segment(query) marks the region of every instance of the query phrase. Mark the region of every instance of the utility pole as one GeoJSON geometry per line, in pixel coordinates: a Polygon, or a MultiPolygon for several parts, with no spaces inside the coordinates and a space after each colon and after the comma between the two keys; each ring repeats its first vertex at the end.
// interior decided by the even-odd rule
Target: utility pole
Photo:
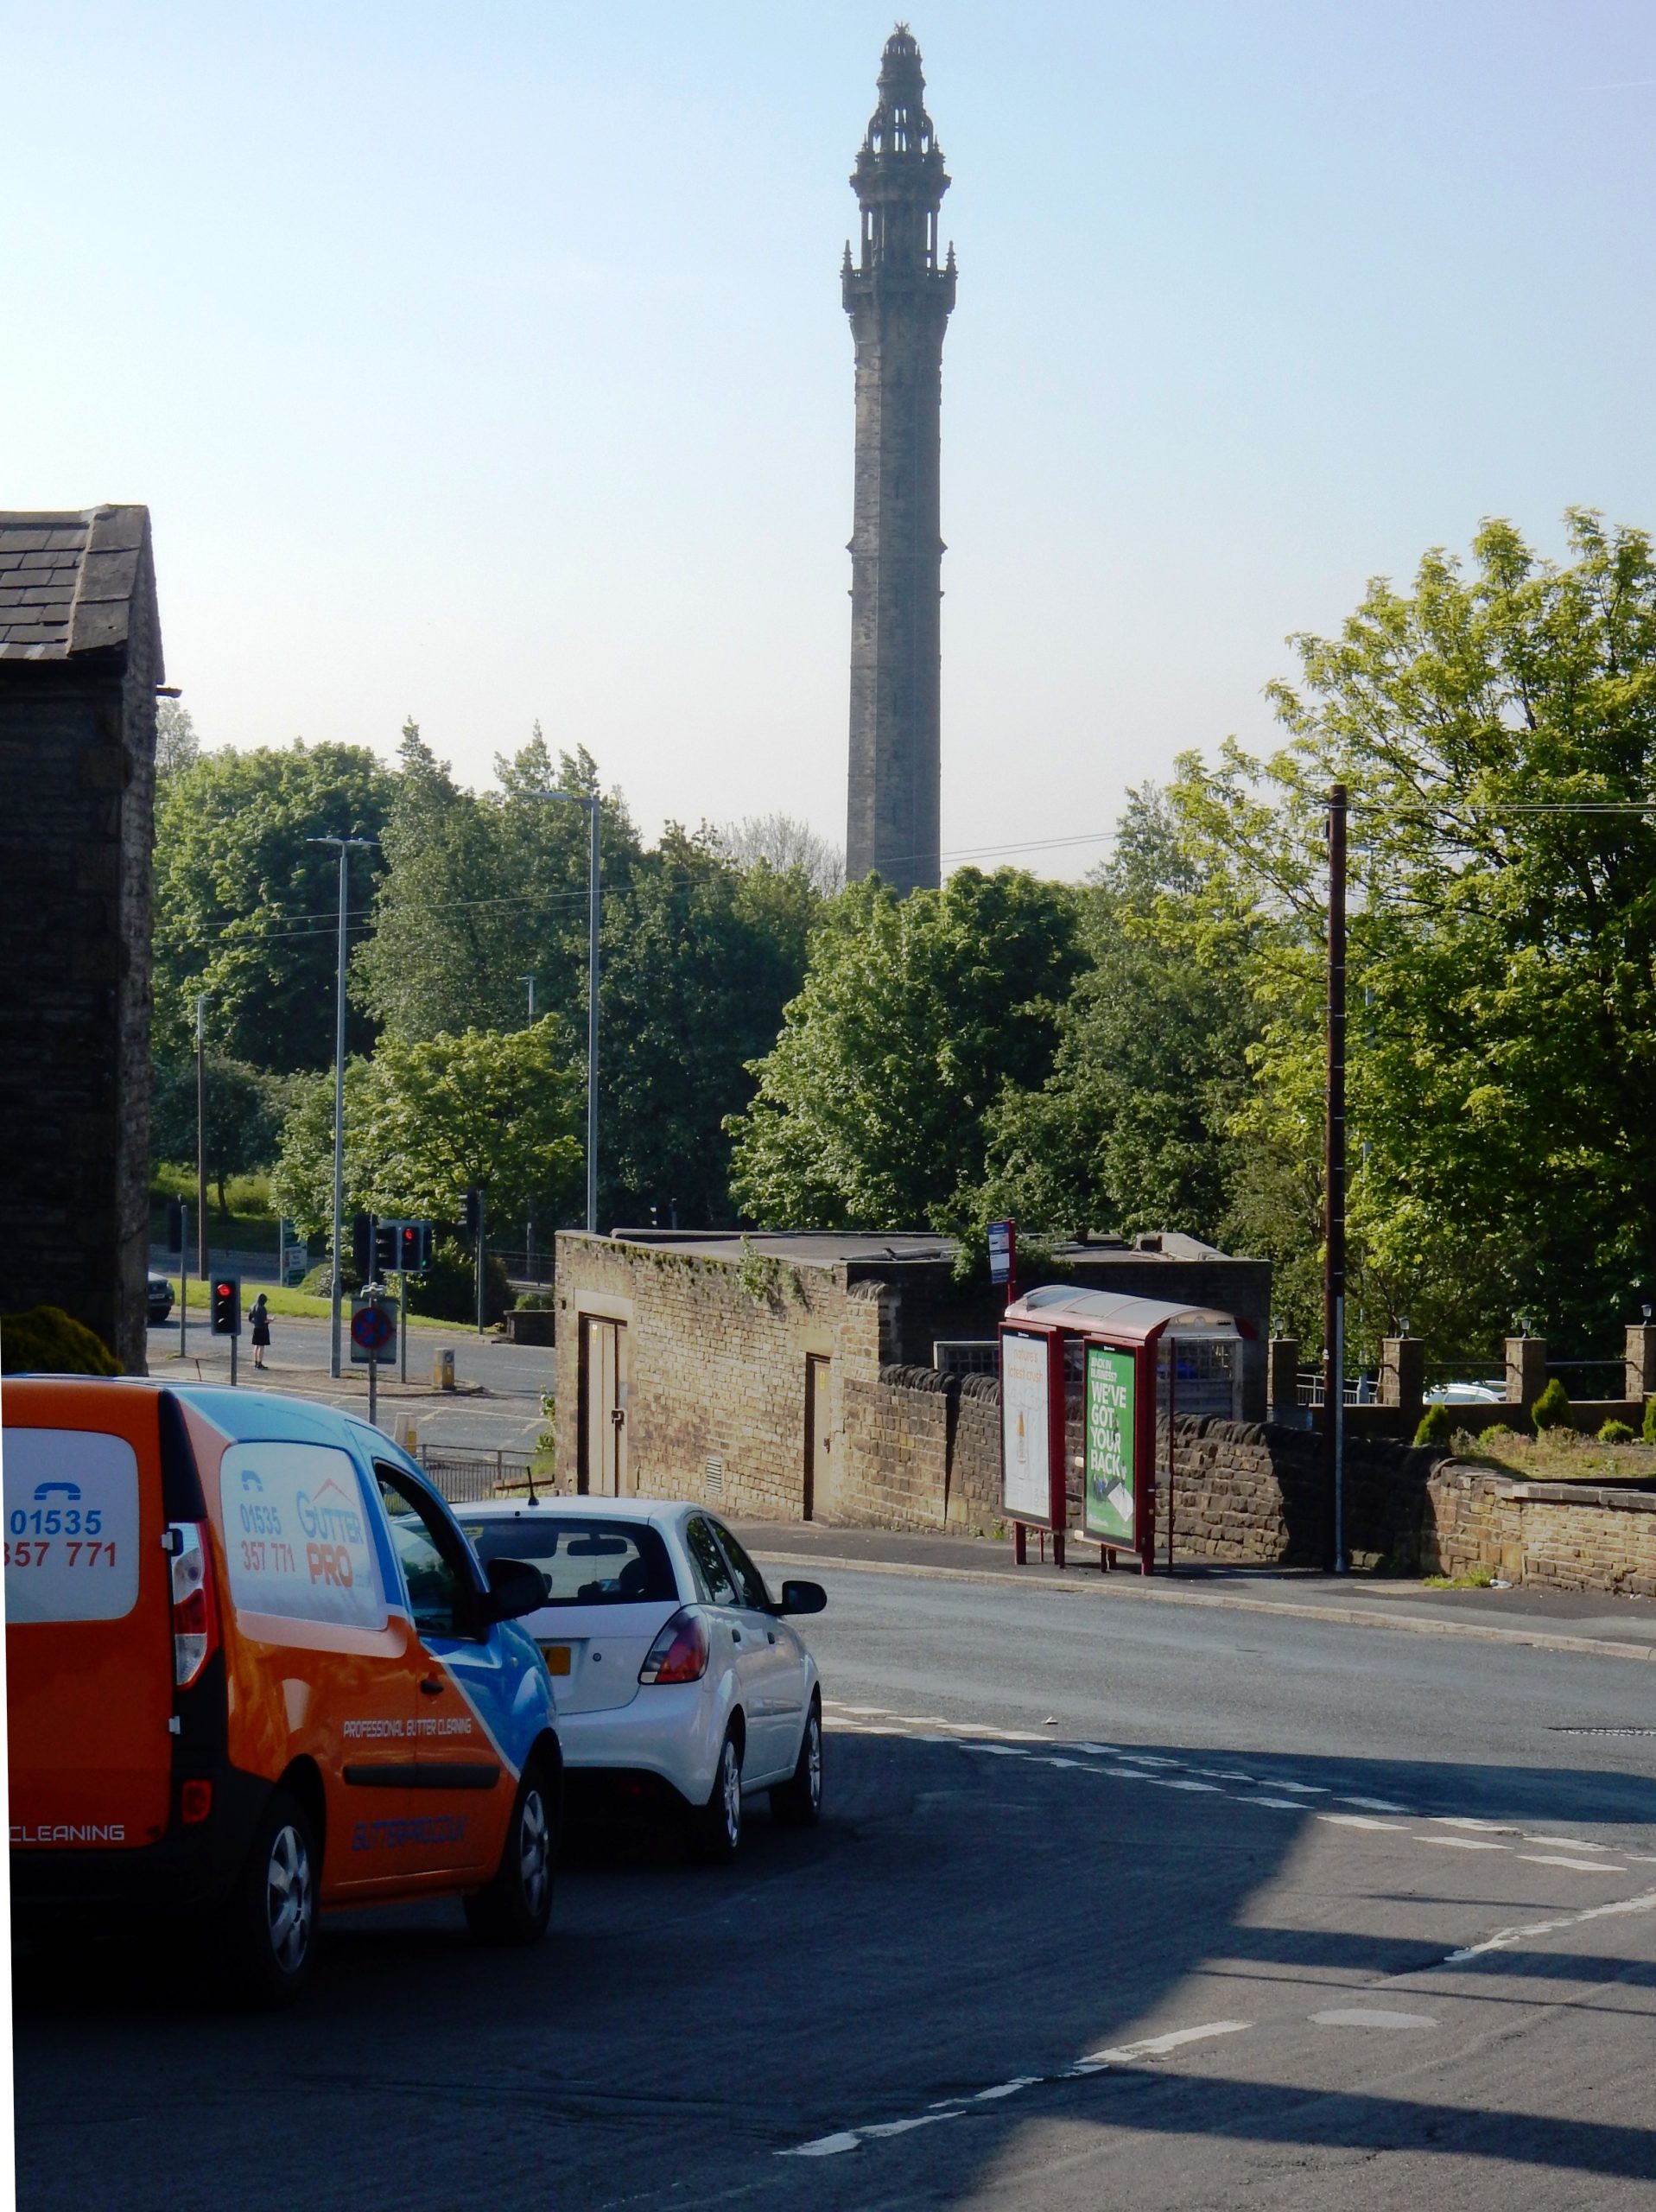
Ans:
{"type": "Polygon", "coordinates": [[[598,1101],[600,973],[600,935],[601,914],[600,802],[597,797],[555,789],[526,795],[582,805],[588,810],[590,821],[589,891],[586,1227],[590,1235],[596,1232],[598,1173],[598,1101]]]}
{"type": "MultiPolygon", "coordinates": [[[[525,1220],[525,1278],[533,1281],[533,1220],[531,1212],[525,1220]]],[[[533,1026],[535,1021],[535,977],[532,973],[521,977],[527,988],[527,1011],[529,1026],[533,1026]]]]}
{"type": "Polygon", "coordinates": [[[204,1282],[210,1270],[208,1221],[206,1197],[207,1183],[206,1135],[206,1089],[204,1040],[205,993],[195,996],[195,1045],[197,1103],[197,1154],[198,1277],[204,1282]]]}
{"type": "Polygon", "coordinates": [[[377,839],[325,836],[309,838],[306,842],[338,848],[339,860],[334,1146],[331,1247],[332,1260],[331,1375],[337,1379],[342,1373],[342,1233],[344,1182],[344,1099],[346,1054],[348,856],[352,849],[376,847],[377,839]]]}
{"type": "Polygon", "coordinates": [[[1331,1565],[1336,1575],[1346,1570],[1343,1518],[1344,1445],[1343,1385],[1346,1272],[1346,1020],[1348,794],[1344,784],[1336,783],[1329,791],[1327,830],[1329,871],[1324,1212],[1324,1444],[1329,1475],[1331,1565]]]}

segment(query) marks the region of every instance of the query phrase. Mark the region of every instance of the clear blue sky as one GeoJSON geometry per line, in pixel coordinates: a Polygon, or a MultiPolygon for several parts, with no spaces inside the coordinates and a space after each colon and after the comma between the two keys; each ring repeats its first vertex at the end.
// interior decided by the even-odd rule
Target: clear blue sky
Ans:
{"type": "MultiPolygon", "coordinates": [[[[7,335],[0,357],[0,504],[29,508],[140,499],[152,506],[168,666],[209,743],[360,739],[390,752],[407,712],[473,782],[540,717],[554,743],[587,742],[645,826],[783,808],[843,836],[852,359],[836,271],[855,207],[845,179],[869,110],[890,5],[716,0],[520,5],[3,3],[8,111],[0,156],[7,335]]],[[[1292,665],[1285,634],[1337,625],[1373,573],[1406,576],[1428,543],[1461,545],[1494,512],[1556,550],[1566,503],[1656,526],[1652,363],[1656,358],[1656,8],[1646,0],[1374,0],[1371,5],[914,0],[932,113],[955,181],[943,210],[961,275],[944,362],[944,844],[954,852],[1107,828],[1127,783],[1163,773],[1179,748],[1270,734],[1259,687],[1292,665]]],[[[1067,874],[1094,856],[1079,846],[1045,857],[1067,874]]]]}

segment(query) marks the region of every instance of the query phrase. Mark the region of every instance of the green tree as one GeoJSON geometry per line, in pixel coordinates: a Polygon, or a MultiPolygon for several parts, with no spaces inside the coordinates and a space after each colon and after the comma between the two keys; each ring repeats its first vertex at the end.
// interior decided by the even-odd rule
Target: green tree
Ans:
{"type": "Polygon", "coordinates": [[[903,900],[873,878],[852,887],[828,906],[811,941],[809,972],[772,1052],[752,1065],[758,1086],[751,1107],[726,1123],[734,1142],[732,1192],[748,1217],[776,1225],[898,1229],[942,1220],[983,1177],[989,1113],[1006,1084],[1037,1089],[1050,1072],[1060,1010],[1078,965],[1075,897],[1067,889],[1006,868],[990,875],[965,868],[938,891],[919,891],[903,900]]]}
{"type": "Polygon", "coordinates": [[[1253,1086],[1234,1126],[1262,1171],[1254,1195],[1277,1249],[1304,1274],[1315,1252],[1317,1159],[1322,1143],[1323,810],[1328,784],[1342,779],[1351,791],[1350,1226],[1359,1348],[1407,1314],[1446,1353],[1484,1351],[1522,1310],[1570,1350],[1596,1350],[1637,1286],[1656,1281],[1656,567],[1646,535],[1572,512],[1569,563],[1543,562],[1504,521],[1482,527],[1469,569],[1441,550],[1427,555],[1409,594],[1378,580],[1336,639],[1298,638],[1303,680],[1273,694],[1289,743],[1264,763],[1228,745],[1215,771],[1187,759],[1172,794],[1184,834],[1209,872],[1194,938],[1216,942],[1247,917],[1249,976],[1262,1026],[1253,1086]]]}
{"type": "MultiPolygon", "coordinates": [[[[581,1174],[582,1078],[562,1022],[551,1016],[508,1034],[473,1029],[411,1044],[388,1034],[371,1059],[349,1063],[346,1079],[346,1209],[455,1222],[466,1188],[480,1187],[496,1230],[541,1205],[568,1206],[581,1174]]],[[[331,1218],[333,1134],[332,1084],[319,1078],[305,1086],[286,1119],[274,1183],[277,1203],[306,1235],[321,1231],[331,1218]]]]}
{"type": "MultiPolygon", "coordinates": [[[[336,850],[308,841],[327,835],[378,837],[393,798],[394,780],[366,747],[297,742],[290,747],[206,753],[166,777],[157,808],[154,935],[156,1050],[162,1060],[181,1060],[191,1048],[195,995],[209,995],[213,1033],[229,1058],[283,1073],[328,1065],[334,1052],[338,861],[336,850]]],[[[379,856],[367,851],[351,857],[352,934],[364,930],[379,856]]],[[[351,1049],[363,1051],[372,1039],[372,1023],[357,1014],[348,1032],[351,1049]]]]}
{"type": "Polygon", "coordinates": [[[1041,1089],[1008,1089],[989,1112],[987,1177],[968,1211],[974,1224],[1010,1214],[1027,1230],[1062,1237],[1090,1228],[1176,1229],[1211,1239],[1219,1236],[1229,1210],[1236,1163],[1230,1125],[1248,1090],[1247,1052],[1257,1033],[1253,1003],[1234,945],[1229,958],[1196,957],[1183,925],[1202,880],[1164,795],[1152,786],[1129,793],[1112,857],[1079,895],[1080,942],[1087,961],[1060,1018],[1060,1040],[1051,1075],[1041,1089]]]}
{"type": "MultiPolygon", "coordinates": [[[[375,929],[353,957],[353,994],[378,1023],[405,1041],[474,1025],[505,1030],[527,1020],[526,976],[535,976],[536,1011],[562,1014],[573,1027],[584,1025],[588,916],[589,817],[585,808],[539,796],[549,789],[599,797],[597,767],[584,748],[554,760],[538,728],[517,755],[495,760],[500,789],[478,796],[457,785],[410,721],[404,728],[397,791],[383,839],[386,868],[375,900],[375,929]]],[[[641,848],[620,793],[605,797],[600,815],[600,868],[606,905],[623,893],[641,848]]]]}
{"type": "MultiPolygon", "coordinates": [[[[259,1069],[217,1055],[207,1056],[206,1163],[209,1177],[216,1184],[219,1216],[228,1215],[225,1185],[231,1177],[252,1173],[272,1166],[279,1146],[287,1099],[285,1084],[259,1069]]],[[[197,1079],[194,1060],[163,1065],[155,1070],[151,1101],[150,1145],[152,1160],[175,1165],[194,1162],[197,1149],[197,1079]]]]}
{"type": "Polygon", "coordinates": [[[730,1221],[728,1116],[747,1106],[755,1088],[749,1065],[775,1042],[785,1007],[804,981],[809,931],[822,905],[803,867],[776,870],[762,861],[741,870],[726,861],[705,833],[694,837],[669,823],[657,850],[635,863],[630,883],[606,911],[602,958],[600,1071],[600,1168],[606,1217],[614,1220],[676,1217],[689,1224],[730,1221]]]}

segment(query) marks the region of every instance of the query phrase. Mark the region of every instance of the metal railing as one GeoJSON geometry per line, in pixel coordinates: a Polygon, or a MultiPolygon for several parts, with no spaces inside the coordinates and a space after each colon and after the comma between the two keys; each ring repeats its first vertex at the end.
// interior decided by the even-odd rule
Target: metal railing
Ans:
{"type": "Polygon", "coordinates": [[[535,1495],[537,1489],[551,1491],[555,1484],[545,1472],[536,1475],[530,1455],[500,1451],[491,1452],[438,1446],[421,1448],[416,1454],[423,1472],[449,1503],[475,1503],[501,1495],[535,1495]]]}

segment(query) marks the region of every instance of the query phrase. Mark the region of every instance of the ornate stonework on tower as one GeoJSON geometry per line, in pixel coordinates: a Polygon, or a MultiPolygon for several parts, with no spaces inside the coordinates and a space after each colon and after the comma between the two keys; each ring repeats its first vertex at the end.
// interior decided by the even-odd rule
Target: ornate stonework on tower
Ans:
{"type": "Polygon", "coordinates": [[[901,893],[940,882],[940,638],[941,553],[939,495],[941,352],[957,283],[953,246],[940,262],[937,213],[949,181],[925,110],[920,51],[905,25],[899,25],[885,45],[878,81],[879,100],[850,180],[862,213],[859,257],[846,247],[841,288],[855,342],[855,456],[849,769],[847,870],[852,881],[876,872],[901,893]]]}

